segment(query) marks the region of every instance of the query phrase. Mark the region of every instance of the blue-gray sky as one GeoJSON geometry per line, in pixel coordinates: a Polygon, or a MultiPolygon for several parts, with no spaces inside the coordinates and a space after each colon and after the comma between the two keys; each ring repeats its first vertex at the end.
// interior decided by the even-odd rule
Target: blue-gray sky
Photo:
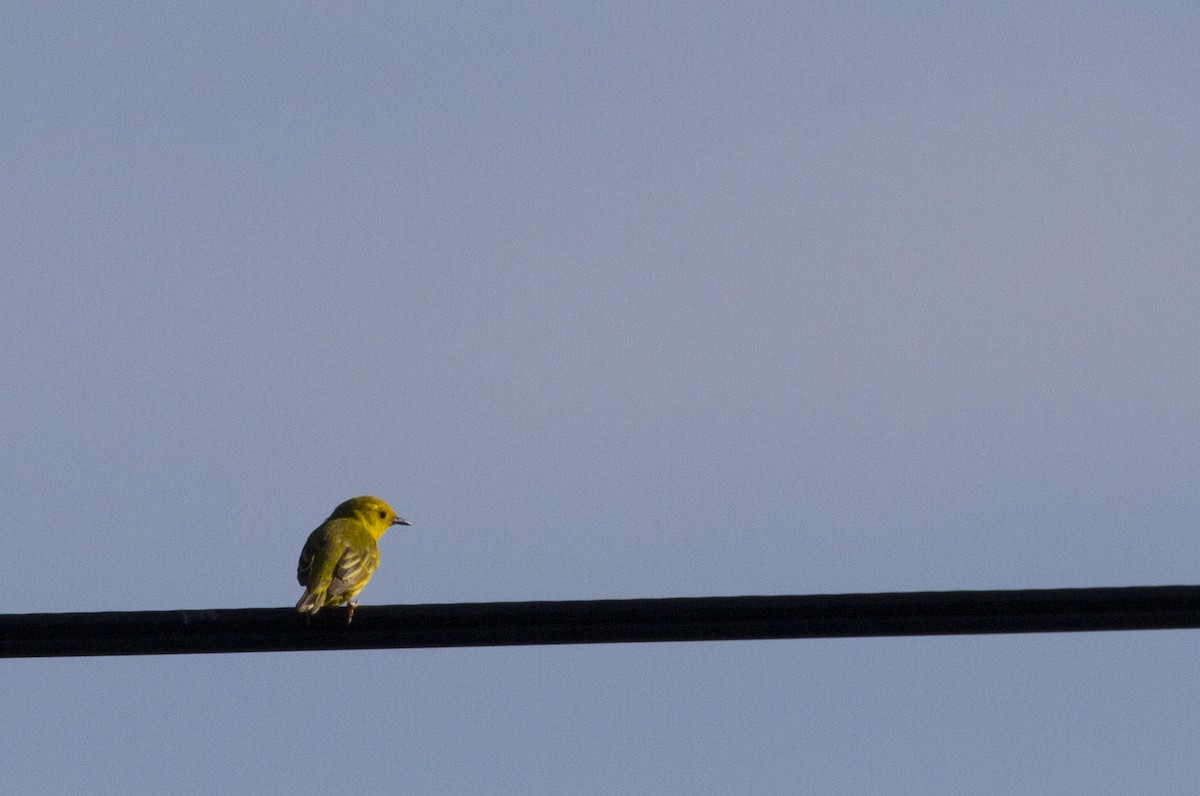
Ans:
{"type": "MultiPolygon", "coordinates": [[[[29,3],[0,8],[0,403],[3,612],[286,606],[298,599],[294,563],[306,534],[346,496],[377,493],[415,524],[383,539],[383,566],[361,598],[377,603],[1198,583],[1200,275],[1200,13],[1192,3],[537,4],[29,3]]],[[[1157,633],[5,661],[0,726],[7,788],[50,793],[867,793],[1191,793],[1200,778],[1198,635],[1157,633]]]]}

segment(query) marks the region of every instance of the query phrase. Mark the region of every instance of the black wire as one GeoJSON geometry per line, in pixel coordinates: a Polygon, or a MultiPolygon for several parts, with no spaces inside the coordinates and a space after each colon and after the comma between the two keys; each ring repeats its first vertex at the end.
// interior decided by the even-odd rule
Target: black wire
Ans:
{"type": "Polygon", "coordinates": [[[0,615],[0,657],[41,657],[560,644],[1020,633],[1200,628],[1200,585],[1108,588],[851,594],[843,595],[712,597],[579,601],[360,606],[348,625],[344,609],[325,609],[310,621],[291,608],[232,609],[0,615]]]}

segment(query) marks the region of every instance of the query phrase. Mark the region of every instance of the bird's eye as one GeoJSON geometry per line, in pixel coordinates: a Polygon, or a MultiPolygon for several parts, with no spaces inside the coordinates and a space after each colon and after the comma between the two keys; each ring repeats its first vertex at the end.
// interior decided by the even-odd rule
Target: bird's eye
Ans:
{"type": "Polygon", "coordinates": [[[382,510],[381,509],[378,513],[379,518],[382,519],[386,518],[386,512],[382,510]]]}

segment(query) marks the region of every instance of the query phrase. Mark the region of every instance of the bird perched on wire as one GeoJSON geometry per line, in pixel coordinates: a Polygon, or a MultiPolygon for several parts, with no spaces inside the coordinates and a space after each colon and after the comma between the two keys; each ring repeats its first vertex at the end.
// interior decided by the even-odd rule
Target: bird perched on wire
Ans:
{"type": "Polygon", "coordinates": [[[388,504],[376,497],[360,496],[341,503],[324,522],[310,534],[302,550],[297,567],[297,579],[306,588],[296,607],[298,611],[312,615],[325,606],[347,605],[347,625],[351,622],[357,603],[354,599],[368,582],[379,564],[380,556],[377,542],[391,526],[412,524],[396,514],[388,504]]]}

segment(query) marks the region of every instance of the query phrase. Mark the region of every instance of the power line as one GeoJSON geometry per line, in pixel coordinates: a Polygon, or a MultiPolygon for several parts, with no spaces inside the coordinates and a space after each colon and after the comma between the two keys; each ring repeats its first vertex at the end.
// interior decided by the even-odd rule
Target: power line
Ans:
{"type": "Polygon", "coordinates": [[[889,593],[795,596],[757,596],[373,606],[361,605],[348,626],[343,609],[327,609],[310,621],[290,608],[271,608],[0,615],[0,657],[42,657],[563,644],[901,636],[1173,629],[1200,628],[1200,586],[1156,586],[1148,587],[889,593]]]}

